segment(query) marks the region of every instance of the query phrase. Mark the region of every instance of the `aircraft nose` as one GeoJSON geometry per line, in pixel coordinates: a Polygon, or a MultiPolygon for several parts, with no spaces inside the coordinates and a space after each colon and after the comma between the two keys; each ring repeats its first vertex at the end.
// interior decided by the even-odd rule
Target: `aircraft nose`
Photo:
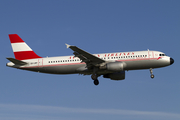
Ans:
{"type": "Polygon", "coordinates": [[[174,63],[174,59],[170,58],[170,65],[174,63]]]}

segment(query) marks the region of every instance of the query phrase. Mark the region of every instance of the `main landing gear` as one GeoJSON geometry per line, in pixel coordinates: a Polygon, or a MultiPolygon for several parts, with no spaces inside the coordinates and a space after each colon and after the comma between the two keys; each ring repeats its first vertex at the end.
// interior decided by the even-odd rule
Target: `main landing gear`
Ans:
{"type": "Polygon", "coordinates": [[[97,74],[92,74],[91,77],[93,81],[94,79],[94,85],[98,85],[99,83],[98,78],[97,80],[98,76],[97,74]]]}
{"type": "Polygon", "coordinates": [[[151,76],[152,80],[154,77],[153,72],[151,67],[150,69],[151,76]]]}

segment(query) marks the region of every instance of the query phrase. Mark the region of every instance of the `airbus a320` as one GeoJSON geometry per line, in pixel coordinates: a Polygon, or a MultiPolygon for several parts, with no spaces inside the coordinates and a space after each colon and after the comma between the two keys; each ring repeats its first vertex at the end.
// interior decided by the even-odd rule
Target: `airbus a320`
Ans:
{"type": "Polygon", "coordinates": [[[150,77],[154,79],[153,71],[151,71],[155,68],[158,68],[168,66],[174,63],[174,60],[170,57],[165,55],[165,53],[157,51],[149,51],[151,50],[143,51],[121,52],[109,53],[95,54],[91,54],[75,46],[70,45],[66,44],[67,48],[69,48],[74,51],[73,53],[74,55],[67,56],[51,57],[41,57],[36,54],[17,34],[9,34],[9,36],[11,44],[14,54],[15,58],[7,58],[10,62],[6,64],[9,67],[37,72],[43,73],[56,74],[76,74],[91,75],[92,80],[93,80],[95,85],[98,85],[99,83],[98,77],[103,76],[104,78],[108,78],[112,80],[124,80],[125,78],[125,71],[132,70],[149,69],[151,74],[150,77]]]}

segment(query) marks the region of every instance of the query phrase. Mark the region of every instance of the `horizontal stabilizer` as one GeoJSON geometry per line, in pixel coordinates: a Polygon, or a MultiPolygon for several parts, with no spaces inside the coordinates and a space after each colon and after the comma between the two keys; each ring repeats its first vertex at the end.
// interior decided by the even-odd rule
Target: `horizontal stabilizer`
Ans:
{"type": "Polygon", "coordinates": [[[25,65],[29,63],[27,63],[13,58],[7,58],[7,59],[17,65],[25,65]]]}

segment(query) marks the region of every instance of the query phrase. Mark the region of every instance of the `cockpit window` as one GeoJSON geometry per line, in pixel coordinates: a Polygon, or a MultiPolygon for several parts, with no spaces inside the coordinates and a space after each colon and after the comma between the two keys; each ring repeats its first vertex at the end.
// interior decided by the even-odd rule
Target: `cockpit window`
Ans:
{"type": "Polygon", "coordinates": [[[164,54],[159,54],[159,56],[167,56],[164,54]]]}

